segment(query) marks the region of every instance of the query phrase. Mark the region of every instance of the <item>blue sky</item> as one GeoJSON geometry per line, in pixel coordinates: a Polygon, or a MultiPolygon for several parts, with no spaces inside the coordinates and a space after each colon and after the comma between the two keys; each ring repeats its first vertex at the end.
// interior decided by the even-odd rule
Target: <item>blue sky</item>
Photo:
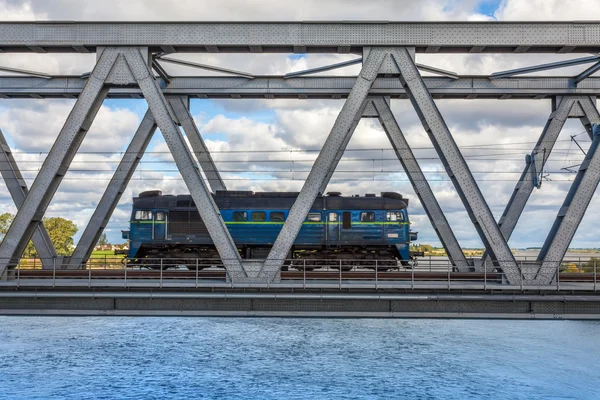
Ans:
{"type": "Polygon", "coordinates": [[[494,16],[494,14],[499,7],[502,2],[502,0],[480,0],[476,7],[476,12],[485,15],[492,17],[494,16]]]}

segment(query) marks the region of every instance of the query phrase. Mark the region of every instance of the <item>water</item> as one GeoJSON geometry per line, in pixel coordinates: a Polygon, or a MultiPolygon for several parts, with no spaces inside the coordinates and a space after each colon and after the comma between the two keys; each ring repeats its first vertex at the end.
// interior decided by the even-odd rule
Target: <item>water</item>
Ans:
{"type": "Polygon", "coordinates": [[[401,320],[303,319],[147,318],[106,317],[0,317],[0,399],[160,399],[168,398],[269,399],[509,399],[600,399],[600,322],[568,321],[401,320]]]}

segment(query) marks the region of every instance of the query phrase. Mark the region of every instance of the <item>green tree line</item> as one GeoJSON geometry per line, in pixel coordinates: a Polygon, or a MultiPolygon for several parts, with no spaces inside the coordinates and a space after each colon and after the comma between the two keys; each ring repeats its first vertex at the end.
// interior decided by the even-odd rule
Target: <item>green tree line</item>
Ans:
{"type": "MultiPolygon", "coordinates": [[[[70,255],[74,248],[74,236],[78,231],[77,226],[70,220],[59,217],[48,218],[44,217],[43,222],[47,230],[51,240],[59,256],[60,255],[70,255]]],[[[0,214],[0,243],[8,231],[8,230],[14,218],[14,215],[9,213],[0,214]]],[[[30,257],[35,257],[37,254],[32,242],[30,241],[25,250],[25,256],[30,257]]]]}

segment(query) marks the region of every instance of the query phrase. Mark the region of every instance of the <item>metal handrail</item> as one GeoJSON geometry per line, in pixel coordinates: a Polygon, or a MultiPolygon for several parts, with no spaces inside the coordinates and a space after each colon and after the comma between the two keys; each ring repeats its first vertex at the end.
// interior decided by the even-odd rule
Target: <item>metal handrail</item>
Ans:
{"type": "MultiPolygon", "coordinates": [[[[406,286],[411,290],[438,285],[442,288],[449,290],[459,286],[475,289],[517,289],[522,291],[541,287],[528,281],[527,276],[533,273],[527,269],[537,268],[538,264],[532,261],[520,260],[520,280],[517,286],[505,284],[506,278],[502,272],[488,272],[488,268],[483,268],[481,272],[469,273],[454,272],[454,266],[447,260],[433,260],[429,257],[429,263],[423,261],[418,265],[391,264],[390,260],[340,259],[283,259],[284,269],[279,273],[279,282],[250,282],[254,285],[273,287],[273,285],[292,286],[301,282],[301,287],[305,288],[334,285],[338,288],[371,286],[376,289],[406,286]]],[[[40,269],[42,263],[25,258],[18,261],[11,274],[5,274],[4,282],[16,281],[16,286],[20,287],[22,283],[34,279],[51,282],[52,287],[63,285],[65,281],[87,279],[87,286],[91,287],[101,281],[122,281],[122,287],[128,287],[134,281],[137,286],[142,279],[161,288],[167,281],[171,287],[193,281],[194,287],[204,287],[228,282],[230,287],[246,286],[250,283],[228,273],[223,267],[223,259],[196,259],[182,260],[144,259],[143,263],[115,258],[104,257],[100,259],[92,259],[82,266],[67,265],[57,258],[52,260],[52,269],[40,269]]],[[[552,285],[544,285],[545,289],[553,288],[558,291],[562,289],[597,291],[597,274],[598,264],[595,259],[570,258],[556,262],[556,277],[552,285]]]]}

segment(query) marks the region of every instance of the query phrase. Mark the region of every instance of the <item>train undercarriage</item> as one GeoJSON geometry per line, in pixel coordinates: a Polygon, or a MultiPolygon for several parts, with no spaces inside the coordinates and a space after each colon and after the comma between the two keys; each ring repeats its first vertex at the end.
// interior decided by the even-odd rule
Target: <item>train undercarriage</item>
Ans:
{"type": "MultiPolygon", "coordinates": [[[[281,270],[293,269],[311,271],[321,268],[329,268],[346,271],[356,268],[376,269],[380,271],[385,271],[403,266],[409,266],[410,260],[401,259],[398,250],[393,246],[374,246],[306,247],[294,246],[281,270]]],[[[165,245],[143,245],[134,258],[128,259],[128,262],[153,269],[165,269],[177,267],[186,267],[191,270],[202,269],[221,266],[219,254],[213,246],[165,245]]],[[[258,246],[243,246],[238,249],[242,259],[266,259],[271,247],[258,246]]]]}

